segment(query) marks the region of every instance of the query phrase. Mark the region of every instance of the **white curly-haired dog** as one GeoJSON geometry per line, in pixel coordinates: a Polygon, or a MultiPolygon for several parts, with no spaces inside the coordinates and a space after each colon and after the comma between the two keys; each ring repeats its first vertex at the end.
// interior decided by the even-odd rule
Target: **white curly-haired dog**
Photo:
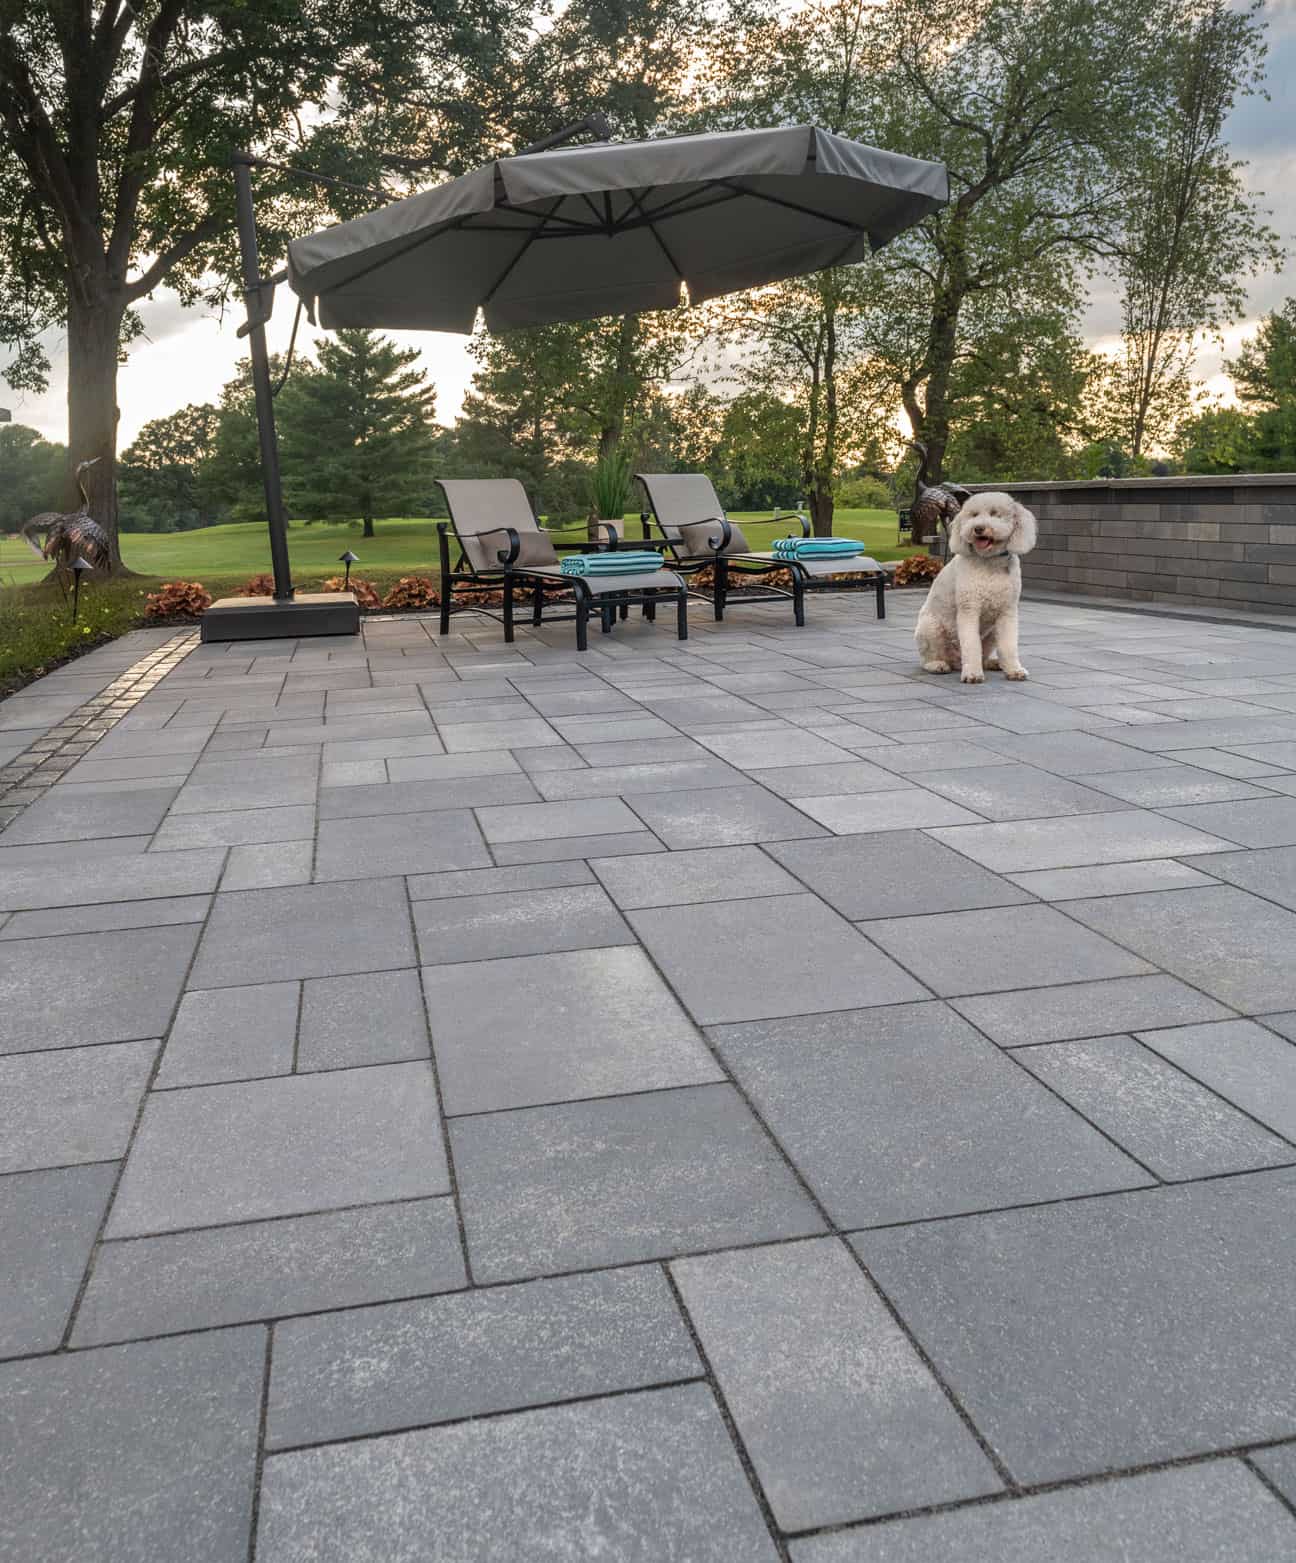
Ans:
{"type": "Polygon", "coordinates": [[[1025,680],[1028,676],[1018,657],[1018,604],[1021,588],[1020,557],[1035,547],[1038,526],[1034,515],[1005,492],[982,492],[967,501],[949,526],[950,561],[934,580],[918,618],[915,633],[924,672],[945,673],[960,668],[963,683],[983,683],[985,670],[1002,670],[1008,680],[1025,680]]]}

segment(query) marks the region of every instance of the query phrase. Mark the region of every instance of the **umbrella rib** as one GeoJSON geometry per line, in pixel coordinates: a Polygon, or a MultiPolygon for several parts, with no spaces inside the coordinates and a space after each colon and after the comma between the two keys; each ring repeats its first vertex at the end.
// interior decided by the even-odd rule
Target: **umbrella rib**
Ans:
{"type": "Polygon", "coordinates": [[[832,214],[779,197],[745,187],[727,180],[716,181],[737,194],[746,196],[772,204],[848,229],[855,235],[866,236],[866,230],[858,224],[832,214]]]}
{"type": "MultiPolygon", "coordinates": [[[[676,259],[659,232],[654,222],[645,211],[642,203],[644,193],[630,192],[631,202],[630,210],[637,208],[644,217],[649,231],[681,282],[686,280],[676,259]]],[[[626,226],[623,219],[622,232],[626,226]]]]}
{"type": "Polygon", "coordinates": [[[566,196],[560,195],[555,200],[549,210],[543,216],[539,224],[531,230],[524,242],[520,245],[508,263],[487,292],[483,296],[481,302],[482,306],[489,303],[528,251],[531,246],[542,233],[546,224],[566,196]]]}

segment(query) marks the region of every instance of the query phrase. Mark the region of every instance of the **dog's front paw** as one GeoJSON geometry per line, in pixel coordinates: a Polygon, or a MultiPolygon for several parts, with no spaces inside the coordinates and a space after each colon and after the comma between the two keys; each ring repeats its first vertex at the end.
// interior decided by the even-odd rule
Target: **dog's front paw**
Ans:
{"type": "Polygon", "coordinates": [[[945,674],[951,672],[950,663],[940,660],[930,660],[922,664],[923,671],[934,674],[945,674]]]}
{"type": "Polygon", "coordinates": [[[993,654],[984,662],[984,669],[988,672],[1001,670],[1001,665],[997,654],[993,654]]]}
{"type": "Polygon", "coordinates": [[[980,671],[964,670],[961,676],[961,682],[969,684],[979,684],[984,682],[984,673],[980,671]]]}
{"type": "Polygon", "coordinates": [[[1029,676],[1028,671],[1023,667],[1019,667],[1005,672],[1005,679],[1013,681],[1026,681],[1029,676]]]}

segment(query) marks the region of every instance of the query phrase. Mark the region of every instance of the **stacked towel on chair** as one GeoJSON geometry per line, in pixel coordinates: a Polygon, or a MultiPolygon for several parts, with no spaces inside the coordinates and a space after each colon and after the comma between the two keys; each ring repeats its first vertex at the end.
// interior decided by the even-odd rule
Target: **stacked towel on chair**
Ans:
{"type": "Polygon", "coordinates": [[[776,557],[789,560],[851,558],[864,554],[864,544],[852,539],[830,538],[782,538],[773,542],[771,550],[776,557]]]}
{"type": "Polygon", "coordinates": [[[574,554],[563,557],[560,568],[563,574],[582,577],[626,575],[652,573],[662,568],[661,555],[653,551],[614,550],[605,552],[574,554]]]}

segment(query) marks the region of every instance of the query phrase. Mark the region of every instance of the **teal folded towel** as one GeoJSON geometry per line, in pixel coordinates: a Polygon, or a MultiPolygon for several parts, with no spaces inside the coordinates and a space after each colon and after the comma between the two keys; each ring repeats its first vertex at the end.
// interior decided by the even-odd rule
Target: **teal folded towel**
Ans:
{"type": "Polygon", "coordinates": [[[858,557],[864,553],[864,545],[856,540],[842,538],[793,538],[775,540],[771,551],[781,558],[802,559],[858,557]]]}
{"type": "Polygon", "coordinates": [[[651,551],[618,550],[598,553],[569,555],[563,558],[560,568],[562,573],[575,576],[605,576],[648,573],[662,568],[660,555],[651,551]]]}

